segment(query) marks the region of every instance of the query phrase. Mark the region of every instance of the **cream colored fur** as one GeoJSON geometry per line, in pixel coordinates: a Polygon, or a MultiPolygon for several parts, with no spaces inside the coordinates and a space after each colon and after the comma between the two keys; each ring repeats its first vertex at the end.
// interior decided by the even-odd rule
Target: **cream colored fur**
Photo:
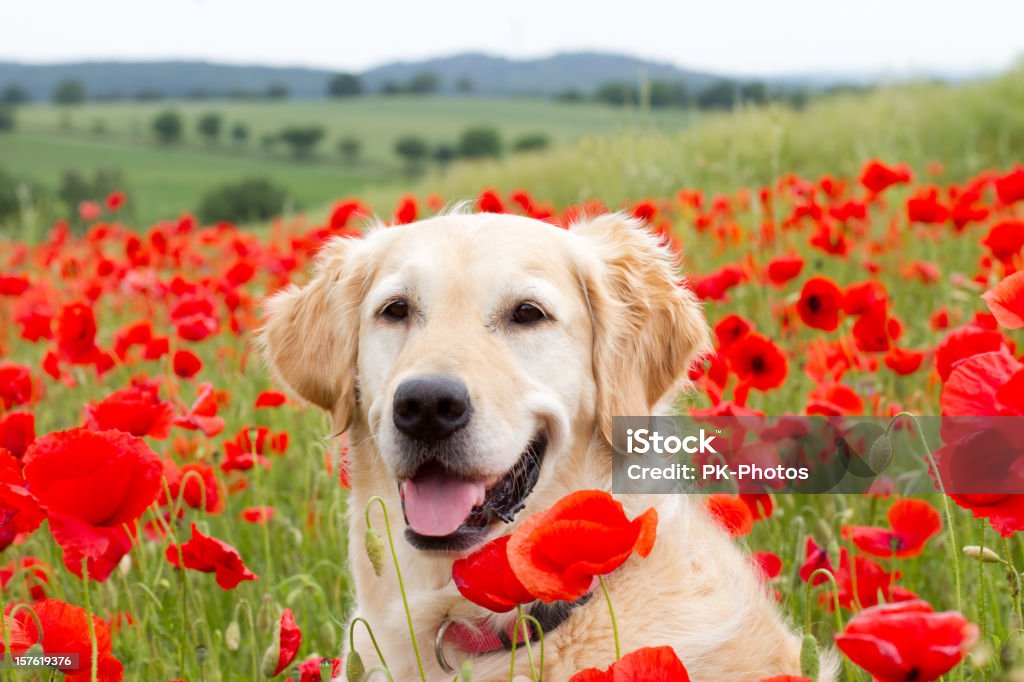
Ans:
{"type": "MultiPolygon", "coordinates": [[[[335,240],[324,247],[311,283],[282,292],[271,299],[261,341],[277,378],[299,396],[330,413],[336,432],[349,431],[351,457],[350,554],[357,598],[355,613],[371,623],[396,682],[418,679],[393,565],[376,577],[365,555],[363,508],[374,494],[386,499],[419,646],[429,680],[452,680],[435,662],[432,643],[439,624],[446,618],[478,619],[489,614],[461,597],[450,580],[453,556],[416,551],[402,536],[405,527],[393,467],[399,455],[390,411],[395,386],[410,375],[447,373],[459,376],[469,388],[475,412],[468,428],[480,475],[499,476],[510,468],[539,429],[548,433],[549,444],[539,481],[518,521],[578,489],[610,489],[611,416],[651,414],[681,387],[691,360],[709,348],[709,333],[697,303],[685,287],[679,287],[673,259],[641,225],[620,215],[602,216],[565,230],[517,216],[453,214],[402,227],[378,228],[362,239],[335,240]],[[526,330],[508,326],[508,313],[522,299],[540,303],[555,321],[526,330]],[[382,321],[377,313],[397,294],[409,299],[412,312],[406,325],[382,321]]],[[[738,682],[799,671],[799,645],[745,556],[705,513],[699,499],[691,496],[620,497],[630,517],[653,505],[659,512],[658,540],[648,559],[632,558],[608,579],[625,653],[643,646],[672,645],[696,681],[738,682]]],[[[612,628],[604,600],[595,597],[546,637],[544,680],[563,682],[581,668],[608,666],[613,658],[612,628]]],[[[509,676],[507,652],[474,658],[474,681],[504,680],[509,676]]],[[[355,645],[369,668],[377,664],[371,643],[360,628],[355,645]]],[[[516,672],[529,674],[525,655],[520,656],[516,672]]],[[[381,512],[374,508],[374,525],[383,531],[381,512]]],[[[515,525],[495,528],[492,535],[510,532],[515,525]]]]}

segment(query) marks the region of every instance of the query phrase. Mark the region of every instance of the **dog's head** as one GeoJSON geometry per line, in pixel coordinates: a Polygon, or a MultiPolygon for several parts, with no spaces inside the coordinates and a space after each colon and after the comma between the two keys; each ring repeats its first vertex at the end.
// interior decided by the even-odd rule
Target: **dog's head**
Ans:
{"type": "Polygon", "coordinates": [[[522,217],[486,214],[442,216],[411,225],[374,230],[363,239],[337,239],[323,248],[311,283],[276,294],[268,303],[269,316],[261,337],[276,376],[302,398],[329,412],[339,432],[355,425],[371,439],[402,498],[409,542],[420,549],[463,552],[477,545],[518,514],[536,488],[538,494],[557,479],[559,460],[588,447],[596,436],[610,442],[613,415],[645,415],[684,381],[690,361],[709,346],[707,327],[692,294],[678,282],[672,257],[641,225],[618,214],[596,218],[566,230],[522,217]]]}

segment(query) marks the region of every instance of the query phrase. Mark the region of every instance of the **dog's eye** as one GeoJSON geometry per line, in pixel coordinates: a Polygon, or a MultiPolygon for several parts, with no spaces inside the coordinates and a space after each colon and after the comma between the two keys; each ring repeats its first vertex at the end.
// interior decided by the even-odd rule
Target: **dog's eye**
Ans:
{"type": "Polygon", "coordinates": [[[390,303],[381,310],[381,316],[388,319],[397,321],[407,319],[409,312],[409,307],[407,302],[403,300],[397,300],[390,303]]]}
{"type": "Polygon", "coordinates": [[[546,319],[545,313],[538,307],[530,303],[525,302],[519,304],[512,313],[512,320],[518,324],[532,324],[540,321],[546,319]]]}

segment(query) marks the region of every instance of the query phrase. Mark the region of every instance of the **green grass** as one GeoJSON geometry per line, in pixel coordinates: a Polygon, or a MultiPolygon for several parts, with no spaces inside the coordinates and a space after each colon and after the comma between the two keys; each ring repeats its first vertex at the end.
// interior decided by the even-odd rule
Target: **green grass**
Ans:
{"type": "Polygon", "coordinates": [[[367,97],[344,101],[97,103],[66,109],[40,104],[25,106],[17,111],[17,133],[0,136],[0,167],[17,176],[31,178],[53,191],[65,169],[119,168],[130,196],[134,221],[145,225],[185,210],[194,210],[205,191],[213,186],[251,176],[267,176],[286,187],[300,208],[319,208],[340,197],[371,185],[397,187],[407,181],[393,149],[396,138],[410,133],[422,136],[432,144],[453,143],[465,127],[481,124],[498,128],[506,146],[525,133],[543,132],[556,147],[571,144],[584,135],[615,135],[655,127],[671,131],[686,126],[691,117],[687,112],[667,111],[651,116],[634,111],[589,104],[572,105],[527,98],[367,97]],[[300,163],[291,159],[283,148],[269,152],[261,147],[261,138],[288,125],[321,125],[328,131],[312,159],[300,163]],[[163,147],[156,145],[149,126],[157,111],[176,109],[185,119],[185,139],[178,145],[163,147]],[[224,118],[222,142],[209,146],[196,132],[196,120],[206,112],[220,112],[224,118]],[[346,166],[336,151],[339,138],[352,134],[363,143],[361,162],[346,166]],[[250,138],[243,146],[230,141],[230,128],[238,121],[248,125],[250,138]],[[96,123],[102,121],[104,133],[95,132],[96,123]]]}
{"type": "MultiPolygon", "coordinates": [[[[739,187],[758,188],[787,171],[811,178],[827,173],[855,176],[866,159],[877,158],[905,161],[921,172],[931,162],[940,162],[946,170],[941,179],[962,179],[985,168],[1011,165],[1024,159],[1024,65],[998,79],[959,86],[920,84],[889,88],[865,95],[847,95],[818,100],[800,112],[781,107],[748,108],[725,114],[703,114],[688,128],[676,132],[661,128],[616,136],[585,136],[579,142],[531,156],[456,166],[447,175],[428,178],[422,188],[449,197],[474,196],[483,185],[506,189],[525,187],[542,200],[560,205],[596,197],[613,206],[651,196],[664,196],[684,187],[698,187],[707,192],[730,191],[739,187]]],[[[383,191],[382,202],[392,197],[383,191]]]]}

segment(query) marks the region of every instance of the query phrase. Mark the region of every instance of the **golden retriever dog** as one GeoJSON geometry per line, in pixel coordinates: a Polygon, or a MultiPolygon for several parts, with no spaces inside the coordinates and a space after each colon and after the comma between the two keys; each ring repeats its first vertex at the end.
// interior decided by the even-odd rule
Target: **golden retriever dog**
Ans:
{"type": "MultiPolygon", "coordinates": [[[[428,680],[451,680],[465,659],[471,659],[474,681],[508,680],[511,614],[492,614],[462,597],[450,578],[453,561],[494,538],[511,532],[523,519],[581,488],[611,491],[612,416],[653,414],[681,389],[691,362],[710,347],[708,328],[694,296],[680,284],[672,254],[634,220],[615,214],[586,220],[566,230],[536,220],[508,215],[451,213],[405,226],[372,229],[361,239],[334,239],[321,250],[311,282],[272,296],[260,342],[277,379],[301,398],[329,413],[336,434],[348,431],[351,457],[350,558],[356,596],[354,615],[369,621],[396,682],[420,679],[393,564],[386,557],[384,575],[375,575],[364,547],[364,508],[374,495],[386,501],[419,649],[428,680]]],[[[606,579],[615,608],[623,653],[645,646],[671,645],[697,681],[739,682],[799,672],[799,639],[784,623],[749,560],[705,512],[699,497],[680,495],[620,496],[630,518],[653,505],[659,517],[656,546],[647,558],[633,557],[606,579]]],[[[606,668],[614,657],[612,626],[605,600],[599,596],[576,603],[524,607],[545,624],[544,680],[562,682],[586,667],[606,668]]],[[[356,646],[368,669],[380,664],[363,627],[357,630],[356,646]]],[[[529,661],[521,645],[516,656],[516,675],[529,675],[529,661]]],[[[373,525],[383,532],[382,511],[373,506],[373,525]]]]}

